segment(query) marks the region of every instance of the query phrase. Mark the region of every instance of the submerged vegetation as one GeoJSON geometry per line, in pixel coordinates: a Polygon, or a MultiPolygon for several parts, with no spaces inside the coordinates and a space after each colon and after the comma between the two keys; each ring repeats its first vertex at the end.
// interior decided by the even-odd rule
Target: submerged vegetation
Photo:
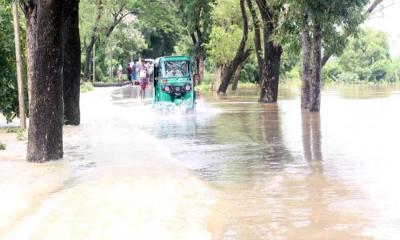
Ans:
{"type": "Polygon", "coordinates": [[[16,139],[20,141],[26,140],[26,130],[18,127],[19,128],[9,128],[7,129],[7,133],[12,133],[16,135],[16,139]]]}
{"type": "Polygon", "coordinates": [[[80,92],[83,93],[88,92],[94,90],[94,87],[92,83],[90,82],[85,82],[81,84],[80,88],[80,92]]]}

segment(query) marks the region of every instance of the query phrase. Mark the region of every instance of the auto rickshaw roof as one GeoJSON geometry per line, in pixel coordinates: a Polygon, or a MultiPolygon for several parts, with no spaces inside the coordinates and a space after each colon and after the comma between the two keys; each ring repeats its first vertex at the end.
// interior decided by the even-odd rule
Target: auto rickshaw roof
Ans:
{"type": "Polygon", "coordinates": [[[156,63],[158,64],[159,62],[170,61],[182,61],[186,60],[187,61],[191,61],[191,58],[188,56],[162,56],[164,57],[160,57],[155,60],[155,64],[156,63]]]}

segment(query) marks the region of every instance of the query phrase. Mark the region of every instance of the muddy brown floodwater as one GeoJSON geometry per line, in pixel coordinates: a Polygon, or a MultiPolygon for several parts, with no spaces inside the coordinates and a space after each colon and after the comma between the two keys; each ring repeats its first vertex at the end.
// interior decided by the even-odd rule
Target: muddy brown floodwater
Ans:
{"type": "Polygon", "coordinates": [[[322,113],[308,113],[300,111],[298,94],[282,87],[279,104],[273,105],[256,104],[256,90],[248,89],[226,97],[218,97],[204,94],[198,102],[196,110],[188,113],[180,109],[170,112],[153,110],[150,100],[140,104],[136,88],[100,89],[82,95],[82,126],[65,128],[65,160],[33,165],[24,161],[25,143],[19,143],[0,153],[0,239],[237,239],[398,239],[400,235],[400,191],[398,185],[400,181],[399,141],[400,131],[400,89],[395,86],[346,86],[328,88],[322,92],[322,113]]]}

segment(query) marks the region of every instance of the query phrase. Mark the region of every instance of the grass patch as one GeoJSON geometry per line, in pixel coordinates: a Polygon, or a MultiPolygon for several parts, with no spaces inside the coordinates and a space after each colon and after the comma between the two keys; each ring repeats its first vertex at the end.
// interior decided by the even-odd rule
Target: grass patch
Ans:
{"type": "Polygon", "coordinates": [[[87,92],[94,90],[94,87],[92,83],[90,82],[84,82],[84,83],[80,85],[80,92],[84,93],[87,92]]]}
{"type": "Polygon", "coordinates": [[[6,145],[2,143],[0,143],[0,150],[6,150],[6,145]]]}
{"type": "Polygon", "coordinates": [[[8,128],[7,131],[7,133],[12,133],[16,134],[16,136],[17,140],[21,141],[26,140],[26,133],[25,129],[19,128],[8,128]]]}
{"type": "Polygon", "coordinates": [[[17,127],[11,127],[6,129],[8,130],[5,132],[10,133],[16,133],[21,129],[17,127]]]}

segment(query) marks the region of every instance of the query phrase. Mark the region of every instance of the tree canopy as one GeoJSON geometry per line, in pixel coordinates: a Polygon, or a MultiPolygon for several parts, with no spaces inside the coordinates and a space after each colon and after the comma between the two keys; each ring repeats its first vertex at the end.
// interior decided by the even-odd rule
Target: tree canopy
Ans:
{"type": "Polygon", "coordinates": [[[328,63],[324,71],[325,81],[356,83],[369,82],[393,82],[399,80],[400,63],[398,59],[391,59],[387,33],[376,31],[366,29],[362,31],[356,36],[351,38],[348,43],[341,56],[329,62],[328,63]]]}

